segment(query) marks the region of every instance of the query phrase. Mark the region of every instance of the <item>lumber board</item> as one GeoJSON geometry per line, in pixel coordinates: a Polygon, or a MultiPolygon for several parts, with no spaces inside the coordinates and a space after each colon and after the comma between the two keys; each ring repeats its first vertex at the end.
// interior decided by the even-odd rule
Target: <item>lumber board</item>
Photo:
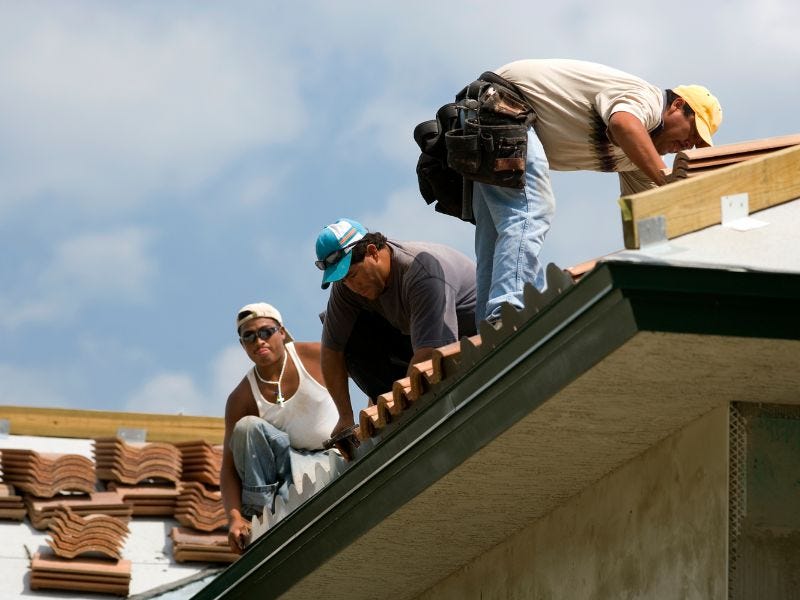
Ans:
{"type": "Polygon", "coordinates": [[[796,145],[800,145],[800,134],[792,134],[788,135],[761,139],[718,146],[714,146],[698,148],[682,151],[676,154],[676,160],[685,159],[691,161],[712,157],[718,157],[739,154],[748,154],[763,151],[769,152],[796,145]]]}
{"type": "Polygon", "coordinates": [[[10,434],[50,437],[79,438],[91,438],[116,436],[119,428],[146,429],[147,442],[178,442],[202,439],[213,444],[221,444],[224,436],[224,420],[220,417],[210,417],[85,410],[40,408],[9,406],[0,406],[0,418],[10,420],[10,434]]]}
{"type": "Polygon", "coordinates": [[[800,146],[794,146],[762,157],[721,168],[708,173],[619,199],[625,245],[629,249],[639,249],[638,221],[660,215],[666,218],[667,237],[672,238],[721,223],[721,196],[742,193],[748,193],[750,213],[795,199],[800,198],[800,146]]]}

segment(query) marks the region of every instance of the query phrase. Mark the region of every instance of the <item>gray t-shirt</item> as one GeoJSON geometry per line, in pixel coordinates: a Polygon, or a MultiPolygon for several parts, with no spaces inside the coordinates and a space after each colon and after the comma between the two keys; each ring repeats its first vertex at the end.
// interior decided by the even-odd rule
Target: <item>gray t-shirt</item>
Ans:
{"type": "Polygon", "coordinates": [[[447,246],[422,242],[399,242],[389,241],[388,246],[392,252],[390,273],[385,291],[375,300],[369,300],[353,292],[340,280],[332,284],[322,331],[322,344],[335,351],[343,351],[361,310],[370,310],[381,315],[402,333],[410,336],[413,349],[442,346],[458,340],[462,336],[476,334],[475,317],[475,263],[463,254],[447,246]]]}

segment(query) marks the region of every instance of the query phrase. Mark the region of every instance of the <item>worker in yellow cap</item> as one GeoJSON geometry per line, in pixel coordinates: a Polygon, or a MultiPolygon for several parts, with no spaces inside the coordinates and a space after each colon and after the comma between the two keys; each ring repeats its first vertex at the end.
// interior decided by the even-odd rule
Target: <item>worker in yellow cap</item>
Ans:
{"type": "MultiPolygon", "coordinates": [[[[540,290],[544,287],[543,273],[538,257],[556,208],[548,170],[568,171],[579,170],[618,172],[623,195],[665,184],[667,169],[661,156],[698,146],[709,146],[722,120],[722,110],[716,98],[702,85],[685,85],[665,90],[632,75],[606,66],[585,61],[556,59],[518,60],[486,73],[456,96],[460,127],[446,133],[448,166],[462,174],[466,185],[461,217],[476,223],[475,246],[477,261],[477,320],[499,321],[501,305],[506,302],[522,308],[524,283],[531,282],[540,290]]],[[[418,170],[420,189],[428,202],[423,174],[418,170]]]]}

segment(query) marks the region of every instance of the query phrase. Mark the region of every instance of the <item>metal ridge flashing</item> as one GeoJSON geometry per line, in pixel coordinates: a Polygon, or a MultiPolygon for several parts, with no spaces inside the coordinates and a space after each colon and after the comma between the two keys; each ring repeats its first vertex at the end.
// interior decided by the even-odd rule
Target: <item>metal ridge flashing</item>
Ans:
{"type": "Polygon", "coordinates": [[[399,426],[386,433],[373,449],[352,463],[339,478],[284,519],[197,595],[196,599],[280,596],[303,578],[484,446],[641,330],[695,331],[726,335],[800,338],[799,318],[788,310],[800,299],[800,275],[751,273],[627,263],[603,263],[504,339],[500,339],[493,348],[481,347],[476,361],[462,370],[460,376],[446,379],[425,395],[436,399],[425,402],[399,426]],[[759,313],[757,319],[739,319],[750,311],[759,313]],[[524,385],[526,393],[512,393],[524,385]]]}

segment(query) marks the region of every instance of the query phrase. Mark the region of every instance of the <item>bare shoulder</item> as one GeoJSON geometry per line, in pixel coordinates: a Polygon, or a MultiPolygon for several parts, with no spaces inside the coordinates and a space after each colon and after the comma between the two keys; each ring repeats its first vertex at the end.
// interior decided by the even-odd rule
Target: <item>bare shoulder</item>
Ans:
{"type": "Polygon", "coordinates": [[[249,384],[245,376],[227,398],[225,412],[225,418],[226,428],[231,427],[240,419],[245,416],[252,415],[258,415],[258,409],[249,384]]]}
{"type": "Polygon", "coordinates": [[[297,353],[306,369],[319,383],[323,384],[322,372],[320,363],[321,347],[320,342],[295,342],[294,346],[297,353]]]}

